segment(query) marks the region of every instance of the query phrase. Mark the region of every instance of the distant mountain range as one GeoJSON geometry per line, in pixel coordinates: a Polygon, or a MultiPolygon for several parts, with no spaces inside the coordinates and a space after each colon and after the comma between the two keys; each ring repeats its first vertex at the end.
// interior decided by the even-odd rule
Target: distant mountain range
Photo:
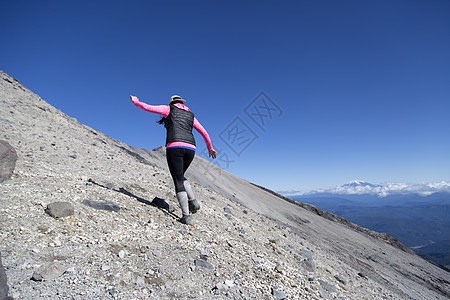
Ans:
{"type": "Polygon", "coordinates": [[[288,196],[298,196],[331,194],[344,195],[356,195],[369,194],[376,195],[380,197],[385,197],[391,195],[414,194],[425,196],[441,192],[450,193],[450,182],[445,181],[434,183],[422,183],[416,184],[396,183],[374,184],[359,180],[355,180],[331,189],[321,189],[308,192],[303,192],[294,190],[286,191],[279,191],[279,193],[288,196]]]}
{"type": "Polygon", "coordinates": [[[387,233],[418,253],[443,266],[450,268],[450,183],[445,181],[438,183],[416,184],[391,183],[385,184],[375,184],[355,180],[332,189],[314,191],[307,193],[301,193],[293,191],[280,193],[301,202],[311,204],[321,209],[338,215],[358,225],[380,232],[387,233]]]}

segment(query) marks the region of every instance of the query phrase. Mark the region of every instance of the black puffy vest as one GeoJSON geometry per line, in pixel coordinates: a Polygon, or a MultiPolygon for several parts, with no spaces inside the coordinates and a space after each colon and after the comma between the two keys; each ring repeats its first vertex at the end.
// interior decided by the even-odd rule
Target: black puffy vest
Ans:
{"type": "Polygon", "coordinates": [[[185,142],[191,144],[195,146],[195,139],[192,133],[193,126],[194,120],[194,115],[192,112],[181,109],[173,105],[170,105],[170,112],[165,121],[165,125],[167,130],[166,145],[171,142],[185,142]]]}

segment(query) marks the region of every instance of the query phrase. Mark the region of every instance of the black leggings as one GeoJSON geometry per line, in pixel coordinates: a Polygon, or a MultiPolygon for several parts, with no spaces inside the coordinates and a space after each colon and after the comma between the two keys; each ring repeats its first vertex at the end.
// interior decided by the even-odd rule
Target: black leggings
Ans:
{"type": "Polygon", "coordinates": [[[183,183],[186,179],[184,176],[185,173],[192,161],[195,155],[195,151],[190,149],[182,148],[170,148],[166,150],[166,156],[170,172],[174,182],[175,186],[176,193],[181,192],[186,190],[183,183]]]}

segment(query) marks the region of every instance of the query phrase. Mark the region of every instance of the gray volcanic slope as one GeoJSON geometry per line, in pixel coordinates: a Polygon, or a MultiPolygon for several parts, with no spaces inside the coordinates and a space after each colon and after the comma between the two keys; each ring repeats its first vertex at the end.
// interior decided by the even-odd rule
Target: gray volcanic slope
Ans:
{"type": "Polygon", "coordinates": [[[201,204],[201,209],[194,217],[194,226],[186,226],[176,221],[180,213],[173,192],[173,185],[166,166],[163,147],[152,151],[130,147],[80,123],[51,106],[7,74],[0,72],[0,140],[5,140],[15,148],[18,158],[13,176],[0,185],[0,252],[7,275],[10,295],[17,299],[164,299],[179,298],[216,299],[448,299],[450,295],[450,273],[417,255],[390,237],[357,226],[343,219],[306,204],[297,203],[222,170],[197,156],[187,175],[201,204]],[[75,208],[72,215],[55,219],[44,212],[47,205],[59,201],[67,202],[75,208]]]}

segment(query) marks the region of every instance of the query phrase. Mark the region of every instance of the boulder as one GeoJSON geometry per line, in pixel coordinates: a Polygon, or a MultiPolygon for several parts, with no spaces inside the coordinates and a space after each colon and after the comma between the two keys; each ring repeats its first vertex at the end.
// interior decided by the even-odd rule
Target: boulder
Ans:
{"type": "Polygon", "coordinates": [[[47,280],[47,281],[55,279],[59,277],[65,273],[66,269],[62,264],[55,262],[43,269],[39,272],[34,272],[32,276],[31,280],[36,281],[40,281],[47,280]]]}
{"type": "Polygon", "coordinates": [[[286,299],[286,295],[284,291],[279,290],[272,288],[272,295],[273,295],[275,299],[279,300],[286,299]]]}
{"type": "Polygon", "coordinates": [[[15,149],[7,142],[3,140],[0,140],[0,183],[5,181],[9,179],[12,175],[15,168],[16,163],[17,159],[17,155],[15,149]]]}
{"type": "Polygon", "coordinates": [[[6,273],[3,267],[1,259],[1,253],[0,256],[0,298],[1,300],[6,299],[13,299],[10,297],[8,297],[8,292],[9,288],[7,284],[7,278],[6,273]]]}
{"type": "Polygon", "coordinates": [[[302,263],[302,266],[306,271],[310,272],[314,272],[315,270],[315,265],[314,261],[309,259],[305,259],[302,263]]]}
{"type": "Polygon", "coordinates": [[[204,260],[200,259],[196,259],[194,262],[196,267],[199,267],[209,269],[214,269],[214,266],[208,262],[204,260]]]}
{"type": "Polygon", "coordinates": [[[74,208],[72,204],[68,202],[54,202],[49,204],[48,204],[46,209],[46,213],[55,218],[61,218],[73,215],[74,213],[74,208]]]}

